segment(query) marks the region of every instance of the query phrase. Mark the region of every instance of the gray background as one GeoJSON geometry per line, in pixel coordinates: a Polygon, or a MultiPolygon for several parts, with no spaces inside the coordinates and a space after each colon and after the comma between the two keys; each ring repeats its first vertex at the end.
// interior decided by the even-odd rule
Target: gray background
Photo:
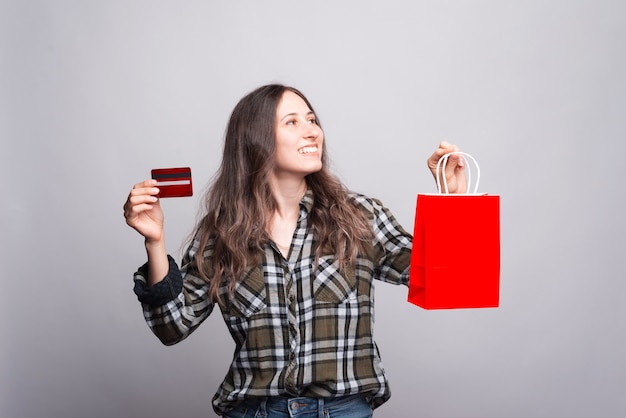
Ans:
{"type": "MultiPolygon", "coordinates": [[[[82,1],[5,1],[0,1],[0,171],[1,301],[0,417],[211,417],[210,401],[230,362],[233,345],[219,315],[213,315],[192,337],[175,347],[163,347],[148,330],[132,290],[131,273],[145,258],[141,237],[124,224],[121,207],[132,184],[147,177],[153,167],[187,165],[193,168],[196,196],[164,202],[169,251],[180,259],[181,244],[194,225],[202,189],[217,168],[226,120],[238,98],[261,84],[278,81],[297,86],[311,99],[324,125],[334,170],[351,189],[382,199],[407,229],[412,230],[416,193],[435,191],[425,160],[441,140],[450,140],[480,160],[482,171],[481,191],[501,195],[502,276],[500,309],[425,311],[406,302],[407,288],[377,284],[377,338],[392,387],[392,400],[376,411],[376,417],[626,417],[626,289],[624,269],[624,169],[626,129],[626,3],[621,0],[435,1],[82,1]]],[[[471,236],[449,237],[462,245],[471,245],[471,236]]]]}

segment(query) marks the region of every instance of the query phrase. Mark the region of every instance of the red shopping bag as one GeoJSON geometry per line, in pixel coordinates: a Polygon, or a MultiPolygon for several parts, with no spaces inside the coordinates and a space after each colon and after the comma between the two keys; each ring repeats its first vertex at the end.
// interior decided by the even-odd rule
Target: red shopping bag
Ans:
{"type": "MultiPolygon", "coordinates": [[[[447,185],[444,184],[446,193],[441,195],[441,188],[438,182],[439,194],[418,194],[417,200],[410,274],[408,301],[425,309],[482,308],[499,306],[500,256],[499,195],[476,194],[480,174],[477,163],[478,173],[474,194],[447,194],[447,185]]],[[[442,157],[444,167],[450,154],[442,157]]],[[[471,175],[468,175],[468,192],[470,188],[471,175]]],[[[472,156],[462,153],[455,153],[470,157],[475,162],[472,156]]]]}

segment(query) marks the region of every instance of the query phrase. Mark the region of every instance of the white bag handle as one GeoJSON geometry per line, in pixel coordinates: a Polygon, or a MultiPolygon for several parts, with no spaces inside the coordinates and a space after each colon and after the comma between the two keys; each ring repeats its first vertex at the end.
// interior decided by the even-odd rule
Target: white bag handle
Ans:
{"type": "Polygon", "coordinates": [[[471,180],[471,170],[466,158],[464,157],[469,157],[473,162],[476,167],[477,171],[476,182],[474,188],[473,194],[477,194],[478,187],[480,179],[480,168],[476,160],[470,155],[466,153],[462,152],[452,152],[442,156],[439,160],[436,167],[436,180],[438,192],[441,194],[442,192],[439,173],[441,168],[444,186],[445,194],[449,194],[448,188],[447,181],[445,177],[445,170],[447,162],[449,157],[454,154],[461,155],[466,162],[467,174],[467,190],[466,194],[470,194],[471,180]]]}

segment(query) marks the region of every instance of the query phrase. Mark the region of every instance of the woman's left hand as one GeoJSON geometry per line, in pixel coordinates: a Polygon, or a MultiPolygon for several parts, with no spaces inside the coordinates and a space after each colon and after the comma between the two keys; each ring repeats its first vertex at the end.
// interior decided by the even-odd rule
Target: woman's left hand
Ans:
{"type": "MultiPolygon", "coordinates": [[[[449,193],[466,193],[467,189],[467,182],[465,172],[465,159],[460,155],[451,155],[448,159],[444,173],[440,173],[440,181],[443,193],[444,192],[443,179],[442,175],[445,175],[445,180],[447,183],[449,193]]],[[[440,143],[439,148],[428,158],[428,166],[435,178],[436,172],[437,163],[443,155],[453,152],[458,152],[460,151],[458,147],[445,141],[440,143]]]]}

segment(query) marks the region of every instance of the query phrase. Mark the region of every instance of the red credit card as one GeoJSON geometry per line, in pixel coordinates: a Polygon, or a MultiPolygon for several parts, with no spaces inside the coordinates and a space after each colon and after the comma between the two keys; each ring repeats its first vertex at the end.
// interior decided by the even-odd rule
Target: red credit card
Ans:
{"type": "Polygon", "coordinates": [[[180,167],[178,168],[170,168],[152,169],[151,171],[152,179],[158,180],[156,186],[159,188],[158,198],[181,197],[193,196],[191,169],[188,167],[180,167]]]}

